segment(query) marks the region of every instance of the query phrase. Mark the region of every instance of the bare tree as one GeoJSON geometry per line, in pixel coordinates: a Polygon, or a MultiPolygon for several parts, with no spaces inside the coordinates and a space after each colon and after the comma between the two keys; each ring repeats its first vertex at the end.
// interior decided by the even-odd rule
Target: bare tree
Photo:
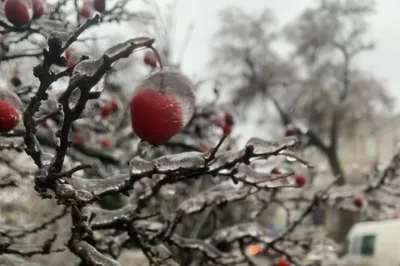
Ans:
{"type": "MultiPolygon", "coordinates": [[[[104,11],[65,29],[57,26],[45,33],[46,42],[31,73],[39,84],[10,86],[0,91],[1,112],[0,155],[0,192],[2,196],[2,216],[0,227],[0,263],[8,265],[30,265],[30,261],[44,261],[43,257],[48,258],[47,264],[91,266],[121,265],[118,261],[123,250],[140,250],[152,265],[187,265],[195,262],[199,265],[257,265],[247,251],[248,244],[262,244],[268,261],[285,260],[300,266],[307,253],[317,250],[326,254],[329,240],[316,226],[301,229],[300,224],[319,207],[330,206],[349,209],[356,213],[363,212],[374,218],[386,205],[385,215],[390,215],[391,202],[374,201],[382,192],[397,197],[389,185],[397,182],[399,163],[399,150],[384,171],[371,174],[367,186],[351,188],[336,187],[334,183],[320,190],[289,166],[282,166],[279,172],[266,170],[258,164],[277,157],[290,157],[307,168],[313,167],[308,161],[291,152],[300,144],[294,135],[273,142],[251,137],[243,147],[239,147],[230,133],[236,122],[232,115],[221,110],[217,92],[215,100],[195,106],[190,100],[183,109],[188,121],[186,126],[167,142],[161,145],[152,145],[140,139],[133,130],[128,112],[131,103],[117,86],[106,78],[117,62],[144,48],[157,52],[153,46],[155,40],[147,37],[133,38],[113,45],[101,53],[81,56],[74,64],[68,64],[67,50],[86,31],[102,22],[108,13],[104,11]],[[274,203],[286,210],[286,227],[278,232],[266,230],[259,218],[274,203]],[[363,202],[367,199],[372,203],[370,207],[363,202]],[[231,206],[231,211],[218,211],[231,206]],[[51,88],[57,86],[61,94],[51,88]],[[59,258],[61,252],[66,256],[59,258]]],[[[155,85],[154,76],[161,77],[162,85],[193,88],[190,80],[177,72],[161,66],[135,86],[155,85]]],[[[2,20],[6,31],[17,35],[29,32],[36,22],[23,27],[15,27],[2,20]]],[[[15,51],[23,57],[28,56],[24,51],[15,51]]],[[[60,14],[49,20],[59,20],[60,14]]],[[[116,6],[126,1],[117,1],[116,6]]]]}
{"type": "Polygon", "coordinates": [[[249,102],[256,104],[268,104],[272,102],[276,107],[284,125],[295,124],[303,124],[302,134],[307,138],[307,144],[316,147],[327,158],[333,175],[344,177],[340,181],[343,185],[345,176],[338,157],[338,140],[340,135],[350,135],[356,123],[365,118],[375,119],[387,116],[394,101],[380,81],[357,65],[357,57],[364,52],[371,51],[374,47],[373,42],[368,39],[368,17],[373,11],[373,1],[334,1],[320,0],[315,6],[307,8],[294,22],[286,26],[281,33],[294,52],[282,57],[275,48],[286,45],[275,40],[279,30],[274,26],[271,12],[267,10],[259,14],[247,14],[237,9],[227,9],[221,15],[222,26],[216,37],[214,67],[222,69],[221,64],[229,64],[233,66],[217,73],[229,79],[229,86],[235,90],[234,98],[239,106],[247,106],[249,102]]]}

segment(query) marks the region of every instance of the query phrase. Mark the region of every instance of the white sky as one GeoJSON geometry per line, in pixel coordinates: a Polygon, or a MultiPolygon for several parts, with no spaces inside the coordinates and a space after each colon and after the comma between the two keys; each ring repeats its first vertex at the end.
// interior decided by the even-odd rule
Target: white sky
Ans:
{"type": "MultiPolygon", "coordinates": [[[[195,25],[191,41],[186,51],[184,59],[182,63],[183,71],[192,76],[198,76],[207,75],[207,63],[211,56],[210,47],[210,43],[212,43],[212,37],[218,27],[217,11],[230,5],[238,6],[246,10],[258,10],[265,7],[271,8],[275,13],[279,23],[282,24],[293,19],[307,6],[313,2],[313,0],[278,0],[280,1],[253,0],[179,0],[177,15],[178,25],[176,42],[178,47],[182,40],[177,37],[183,36],[186,28],[189,22],[193,21],[195,25]]],[[[396,0],[377,0],[377,13],[371,19],[371,36],[377,43],[376,50],[363,56],[360,61],[360,67],[372,72],[376,76],[384,81],[390,91],[398,98],[400,98],[400,75],[398,72],[398,65],[400,61],[400,1],[396,0]]],[[[159,3],[170,0],[158,0],[159,3]]]]}

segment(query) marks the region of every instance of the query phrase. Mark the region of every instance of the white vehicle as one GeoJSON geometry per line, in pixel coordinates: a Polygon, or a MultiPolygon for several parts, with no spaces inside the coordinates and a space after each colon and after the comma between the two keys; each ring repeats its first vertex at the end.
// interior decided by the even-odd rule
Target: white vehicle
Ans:
{"type": "Polygon", "coordinates": [[[340,255],[342,257],[340,265],[349,266],[400,266],[400,219],[391,220],[367,222],[357,223],[352,227],[347,236],[343,251],[340,255]]]}

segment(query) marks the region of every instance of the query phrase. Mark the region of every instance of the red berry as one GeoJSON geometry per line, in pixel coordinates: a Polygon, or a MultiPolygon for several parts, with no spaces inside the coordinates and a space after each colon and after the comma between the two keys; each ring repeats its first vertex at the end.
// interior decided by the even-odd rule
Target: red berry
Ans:
{"type": "Polygon", "coordinates": [[[222,127],[224,135],[230,135],[232,131],[232,126],[227,124],[224,124],[226,125],[222,125],[224,126],[222,127]]]}
{"type": "Polygon", "coordinates": [[[120,104],[118,100],[116,99],[112,99],[114,100],[111,100],[110,104],[112,108],[112,112],[113,111],[115,112],[119,110],[120,104]]]}
{"type": "Polygon", "coordinates": [[[0,100],[0,133],[5,133],[10,131],[14,129],[18,124],[20,120],[20,118],[19,114],[17,110],[13,105],[6,101],[2,100],[0,100]]]}
{"type": "Polygon", "coordinates": [[[364,203],[364,201],[362,197],[358,197],[354,198],[354,201],[353,201],[356,206],[360,208],[363,207],[364,203]]]}
{"type": "Polygon", "coordinates": [[[87,3],[81,8],[80,13],[80,15],[85,18],[90,18],[92,15],[92,9],[90,4],[88,3],[87,3]]]}
{"type": "Polygon", "coordinates": [[[214,120],[214,124],[218,127],[223,128],[224,126],[224,124],[221,120],[217,119],[218,120],[214,120]]]}
{"type": "Polygon", "coordinates": [[[108,117],[111,113],[113,110],[113,106],[111,105],[106,104],[108,105],[104,105],[101,110],[101,118],[104,119],[108,117]]]}
{"type": "Polygon", "coordinates": [[[43,16],[43,15],[45,11],[45,4],[43,0],[32,0],[33,14],[33,19],[37,19],[43,16]]]}
{"type": "Polygon", "coordinates": [[[47,120],[48,119],[40,121],[40,124],[45,127],[48,127],[49,126],[47,120]]]}
{"type": "Polygon", "coordinates": [[[11,23],[18,27],[28,24],[30,20],[30,17],[28,7],[24,1],[22,0],[7,0],[5,3],[4,10],[7,20],[11,23]]]}
{"type": "Polygon", "coordinates": [[[210,148],[210,146],[206,144],[202,143],[201,145],[200,143],[200,150],[203,151],[208,151],[210,148]]]}
{"type": "Polygon", "coordinates": [[[225,112],[225,119],[224,117],[225,121],[225,124],[232,126],[234,125],[234,121],[233,116],[231,113],[227,112],[226,114],[225,112]]]}
{"type": "Polygon", "coordinates": [[[101,145],[106,148],[111,148],[112,146],[112,141],[109,139],[104,139],[101,141],[101,145]]]}
{"type": "Polygon", "coordinates": [[[284,258],[280,258],[277,263],[276,265],[279,266],[291,266],[291,264],[288,260],[284,258]]]}
{"type": "Polygon", "coordinates": [[[84,144],[84,139],[80,136],[75,136],[72,141],[73,145],[76,147],[82,147],[84,144]]]}
{"type": "Polygon", "coordinates": [[[298,186],[302,186],[307,183],[307,177],[306,177],[302,175],[297,175],[295,179],[296,183],[298,186]]]}
{"type": "Polygon", "coordinates": [[[18,87],[22,84],[21,80],[18,75],[14,75],[11,79],[10,81],[13,86],[18,87]]]}
{"type": "Polygon", "coordinates": [[[182,130],[184,123],[183,113],[179,102],[175,97],[162,93],[152,88],[147,88],[134,95],[130,105],[132,127],[134,132],[138,135],[138,137],[155,145],[160,145],[165,143],[182,130]]]}
{"type": "Polygon", "coordinates": [[[157,57],[154,52],[150,51],[147,51],[144,57],[144,63],[152,67],[153,68],[155,68],[157,65],[157,61],[158,61],[157,57]]]}
{"type": "Polygon", "coordinates": [[[271,174],[280,175],[283,173],[277,168],[275,168],[271,170],[271,174]]]}
{"type": "Polygon", "coordinates": [[[66,63],[67,68],[73,68],[74,67],[76,62],[74,60],[71,60],[67,61],[67,65],[66,63]]]}
{"type": "Polygon", "coordinates": [[[99,12],[102,13],[105,11],[105,0],[94,0],[93,5],[94,9],[99,12]]]}
{"type": "Polygon", "coordinates": [[[296,132],[296,127],[293,125],[288,125],[286,129],[285,135],[287,136],[291,136],[295,134],[294,133],[296,132]]]}
{"type": "Polygon", "coordinates": [[[65,57],[68,62],[71,57],[71,51],[68,47],[65,51],[65,57]]]}

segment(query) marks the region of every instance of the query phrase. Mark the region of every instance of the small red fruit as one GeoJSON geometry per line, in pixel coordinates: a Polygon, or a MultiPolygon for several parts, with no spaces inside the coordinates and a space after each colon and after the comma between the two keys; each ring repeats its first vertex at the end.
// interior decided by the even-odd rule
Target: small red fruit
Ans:
{"type": "Polygon", "coordinates": [[[92,13],[92,9],[90,3],[86,3],[81,9],[80,11],[80,15],[85,18],[89,18],[91,17],[93,12],[92,13]]]}
{"type": "Polygon", "coordinates": [[[184,125],[183,114],[180,103],[175,97],[158,91],[152,88],[147,88],[134,95],[130,105],[131,118],[133,131],[143,140],[155,145],[160,145],[165,143],[182,130],[184,125]]]}
{"type": "Polygon", "coordinates": [[[43,15],[45,11],[45,4],[43,0],[32,0],[33,14],[33,19],[37,19],[43,16],[43,15]]]}
{"type": "Polygon", "coordinates": [[[72,144],[76,147],[82,147],[84,144],[84,139],[80,136],[75,136],[72,141],[72,144]]]}
{"type": "Polygon", "coordinates": [[[291,266],[291,264],[288,260],[284,258],[280,258],[277,262],[276,266],[291,266]]]}
{"type": "Polygon", "coordinates": [[[288,125],[286,129],[285,136],[290,136],[294,135],[296,131],[296,127],[293,125],[288,125]]]}
{"type": "Polygon", "coordinates": [[[306,177],[302,175],[297,175],[295,179],[296,183],[298,186],[302,186],[307,183],[307,177],[306,177]]]}
{"type": "Polygon", "coordinates": [[[112,141],[109,139],[104,139],[101,141],[101,145],[106,148],[111,148],[112,146],[112,141]]]}
{"type": "Polygon", "coordinates": [[[68,47],[65,51],[65,57],[67,61],[69,61],[71,57],[71,51],[68,47]]]}
{"type": "Polygon", "coordinates": [[[234,125],[234,121],[233,116],[231,113],[227,112],[225,114],[224,120],[225,118],[225,124],[232,126],[234,125]]]}
{"type": "Polygon", "coordinates": [[[14,75],[10,80],[10,81],[13,86],[18,87],[22,84],[22,82],[18,75],[14,75]]]}
{"type": "Polygon", "coordinates": [[[99,12],[102,13],[105,11],[105,0],[94,0],[93,5],[94,9],[99,12]]]}
{"type": "Polygon", "coordinates": [[[222,128],[223,128],[224,124],[220,119],[217,119],[213,121],[216,126],[222,128]]]}
{"type": "Polygon", "coordinates": [[[28,24],[30,20],[30,17],[28,7],[24,1],[22,0],[7,0],[4,6],[4,10],[7,20],[14,25],[18,27],[28,24]]]}
{"type": "Polygon", "coordinates": [[[231,125],[225,124],[226,125],[222,125],[224,126],[222,127],[224,135],[230,135],[232,131],[232,129],[233,129],[231,125]]]}
{"type": "Polygon", "coordinates": [[[13,105],[6,101],[2,100],[0,100],[0,133],[5,133],[10,131],[14,129],[18,124],[20,120],[20,118],[19,114],[17,110],[13,105]]]}
{"type": "Polygon", "coordinates": [[[66,63],[67,68],[73,68],[74,67],[76,62],[74,60],[71,60],[67,61],[67,65],[66,63]]]}
{"type": "Polygon", "coordinates": [[[271,174],[280,175],[283,173],[277,168],[275,168],[271,170],[271,174]]]}
{"type": "Polygon", "coordinates": [[[42,126],[47,128],[48,127],[49,127],[47,119],[40,121],[40,123],[42,126]]]}
{"type": "Polygon", "coordinates": [[[157,61],[158,61],[157,57],[154,52],[150,51],[147,51],[144,57],[144,63],[152,67],[153,68],[157,67],[157,61]]]}
{"type": "Polygon", "coordinates": [[[200,143],[200,150],[203,151],[208,151],[210,148],[210,146],[206,144],[202,143],[201,145],[200,143]]]}
{"type": "Polygon", "coordinates": [[[113,109],[112,105],[107,105],[109,104],[105,105],[104,105],[101,110],[101,114],[100,114],[102,119],[104,119],[108,117],[111,113],[113,110],[113,109]]]}
{"type": "Polygon", "coordinates": [[[358,197],[354,198],[354,201],[353,201],[356,206],[360,208],[363,207],[364,203],[364,201],[362,197],[358,197]]]}
{"type": "Polygon", "coordinates": [[[112,108],[112,112],[113,111],[115,112],[119,110],[120,104],[118,100],[116,99],[112,99],[114,100],[111,100],[110,104],[112,108]]]}

